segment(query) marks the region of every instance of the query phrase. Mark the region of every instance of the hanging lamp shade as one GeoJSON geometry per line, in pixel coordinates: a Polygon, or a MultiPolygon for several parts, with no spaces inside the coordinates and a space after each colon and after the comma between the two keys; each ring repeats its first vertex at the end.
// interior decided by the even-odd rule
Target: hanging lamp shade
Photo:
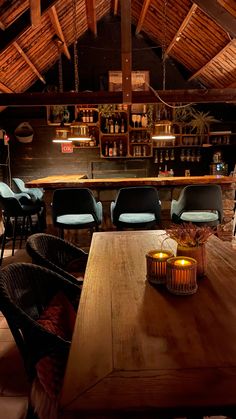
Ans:
{"type": "Polygon", "coordinates": [[[86,124],[73,123],[70,127],[70,136],[69,134],[68,140],[82,142],[87,142],[91,140],[91,136],[89,136],[89,130],[87,125],[86,124]]]}
{"type": "Polygon", "coordinates": [[[154,128],[152,136],[153,141],[154,140],[174,140],[175,138],[175,136],[172,131],[172,125],[171,121],[167,120],[162,120],[154,124],[154,128]]]}
{"type": "Polygon", "coordinates": [[[72,141],[68,139],[69,132],[70,132],[68,128],[63,125],[65,124],[61,123],[60,127],[56,128],[55,133],[55,137],[52,141],[55,143],[72,142],[72,141]]]}

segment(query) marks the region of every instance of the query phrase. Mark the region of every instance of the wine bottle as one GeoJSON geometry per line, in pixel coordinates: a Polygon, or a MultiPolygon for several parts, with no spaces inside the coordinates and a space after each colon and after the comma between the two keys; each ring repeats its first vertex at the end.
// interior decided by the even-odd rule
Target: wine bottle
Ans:
{"type": "Polygon", "coordinates": [[[125,125],[123,117],[121,120],[121,125],[120,130],[121,128],[121,133],[125,133],[125,125]]]}

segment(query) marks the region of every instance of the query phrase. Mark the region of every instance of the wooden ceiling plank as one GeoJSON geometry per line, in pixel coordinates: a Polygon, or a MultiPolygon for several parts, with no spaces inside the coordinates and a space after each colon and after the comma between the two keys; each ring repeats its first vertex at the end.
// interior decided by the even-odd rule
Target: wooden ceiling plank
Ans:
{"type": "Polygon", "coordinates": [[[14,47],[15,47],[22,57],[24,59],[31,69],[44,84],[46,84],[46,82],[44,78],[42,76],[38,71],[34,64],[32,62],[24,52],[17,42],[13,42],[14,47]]]}
{"type": "MultiPolygon", "coordinates": [[[[0,93],[0,106],[32,106],[55,105],[59,104],[64,105],[89,104],[95,104],[93,105],[111,103],[118,104],[122,103],[122,92],[110,92],[99,91],[95,92],[74,92],[52,93],[0,93]]],[[[236,88],[219,88],[215,89],[199,89],[177,90],[170,90],[158,91],[158,95],[167,103],[211,103],[236,102],[236,88]]],[[[132,103],[158,103],[159,101],[158,97],[151,91],[132,91],[132,103]]]]}
{"type": "Polygon", "coordinates": [[[95,36],[97,36],[97,24],[96,13],[95,0],[86,0],[86,5],[87,17],[88,27],[94,35],[95,36]]]}
{"type": "Polygon", "coordinates": [[[41,22],[41,1],[39,0],[30,0],[30,9],[31,23],[33,27],[34,27],[38,26],[41,22]]]}
{"type": "Polygon", "coordinates": [[[194,79],[203,73],[216,59],[220,59],[218,58],[227,50],[232,46],[236,46],[236,39],[234,39],[231,41],[221,50],[209,61],[196,72],[192,75],[191,76],[188,80],[189,81],[193,80],[194,79]]]}
{"type": "Polygon", "coordinates": [[[131,78],[132,68],[132,54],[131,23],[131,0],[121,0],[121,53],[122,75],[122,83],[123,99],[123,103],[130,104],[132,103],[132,82],[131,78]]]}
{"type": "Polygon", "coordinates": [[[70,60],[71,58],[71,56],[65,40],[63,32],[60,24],[55,6],[52,6],[49,10],[49,12],[48,13],[53,27],[57,35],[63,43],[62,50],[66,57],[70,60]]]}
{"type": "Polygon", "coordinates": [[[118,0],[114,0],[114,15],[116,16],[118,13],[118,0]]]}
{"type": "Polygon", "coordinates": [[[15,92],[3,83],[0,81],[0,90],[5,93],[13,93],[15,92]]]}
{"type": "Polygon", "coordinates": [[[139,34],[142,29],[143,23],[145,19],[148,8],[151,0],[145,0],[143,3],[142,8],[138,22],[136,29],[136,35],[139,34]]]}
{"type": "Polygon", "coordinates": [[[190,0],[194,3],[205,13],[212,19],[221,27],[234,38],[236,38],[236,24],[235,17],[231,15],[228,11],[217,2],[214,0],[190,0]]]}
{"type": "Polygon", "coordinates": [[[188,24],[192,17],[195,13],[197,8],[197,4],[193,4],[190,9],[187,15],[183,21],[177,32],[170,43],[166,49],[164,56],[164,58],[165,60],[168,56],[175,43],[179,41],[184,30],[188,24]]]}

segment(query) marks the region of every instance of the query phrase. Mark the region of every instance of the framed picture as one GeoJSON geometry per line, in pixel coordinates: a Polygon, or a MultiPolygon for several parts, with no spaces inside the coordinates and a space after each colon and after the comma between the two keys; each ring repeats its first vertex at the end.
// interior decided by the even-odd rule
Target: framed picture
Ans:
{"type": "MultiPolygon", "coordinates": [[[[131,77],[132,87],[132,91],[145,91],[149,90],[149,71],[132,71],[131,77]]],[[[122,71],[110,71],[108,72],[109,76],[109,91],[122,91],[122,71]]]]}

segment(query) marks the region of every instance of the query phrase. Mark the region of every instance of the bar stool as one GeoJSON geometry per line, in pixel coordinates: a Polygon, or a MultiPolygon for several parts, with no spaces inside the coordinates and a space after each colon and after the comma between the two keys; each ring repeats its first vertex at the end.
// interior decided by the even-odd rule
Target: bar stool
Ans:
{"type": "Polygon", "coordinates": [[[91,191],[86,188],[64,188],[60,189],[56,189],[53,194],[52,209],[52,213],[53,225],[59,229],[60,238],[64,238],[64,229],[90,229],[90,231],[97,230],[102,221],[103,212],[102,207],[102,203],[96,201],[91,191]]]}
{"type": "Polygon", "coordinates": [[[214,227],[222,222],[223,214],[222,192],[219,185],[211,184],[206,185],[189,185],[183,188],[181,192],[178,200],[172,200],[171,205],[171,220],[175,223],[191,222],[200,225],[206,225],[214,227]]]}
{"type": "Polygon", "coordinates": [[[158,192],[154,187],[147,186],[141,187],[129,187],[120,189],[114,202],[111,202],[111,219],[114,225],[119,229],[126,228],[152,228],[161,222],[161,203],[159,199],[158,192]]]}
{"type": "Polygon", "coordinates": [[[2,241],[0,263],[1,265],[2,261],[7,237],[12,237],[12,257],[14,254],[16,238],[18,233],[20,234],[20,247],[21,247],[23,236],[28,234],[30,230],[32,233],[32,220],[30,216],[37,215],[38,219],[38,230],[41,230],[39,215],[41,207],[39,200],[33,201],[29,195],[25,193],[21,193],[17,194],[13,192],[9,186],[3,182],[0,182],[0,206],[2,210],[4,228],[4,232],[2,237],[2,241]]]}

